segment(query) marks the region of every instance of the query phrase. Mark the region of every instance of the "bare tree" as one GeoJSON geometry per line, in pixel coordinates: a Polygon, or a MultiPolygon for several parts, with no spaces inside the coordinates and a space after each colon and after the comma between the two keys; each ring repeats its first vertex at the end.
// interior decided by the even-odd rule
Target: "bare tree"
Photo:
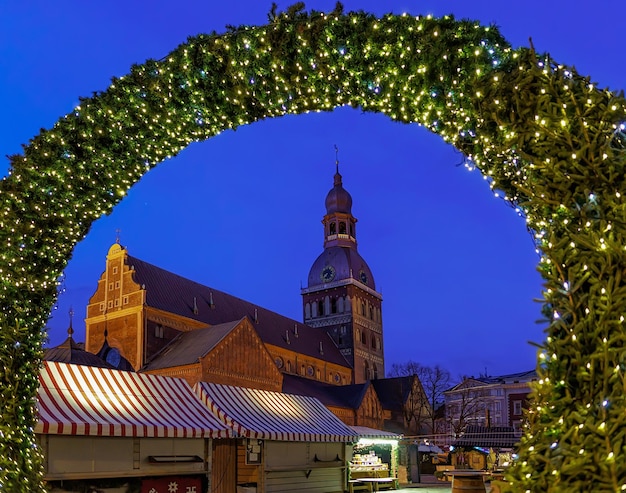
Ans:
{"type": "Polygon", "coordinates": [[[433,433],[437,432],[436,420],[437,422],[437,411],[444,403],[444,391],[449,389],[451,381],[451,376],[449,371],[440,367],[438,364],[433,367],[421,367],[419,377],[429,404],[428,408],[430,426],[433,433]]]}
{"type": "Polygon", "coordinates": [[[455,436],[459,436],[469,424],[484,424],[486,420],[487,399],[489,395],[489,391],[482,382],[478,382],[472,378],[462,377],[461,382],[451,389],[445,392],[446,402],[446,420],[455,436]]]}
{"type": "Polygon", "coordinates": [[[443,392],[450,387],[450,372],[437,365],[433,367],[423,366],[416,362],[410,360],[403,364],[393,364],[388,376],[416,376],[416,387],[412,393],[410,400],[405,403],[405,418],[409,423],[413,422],[415,426],[416,432],[420,433],[422,427],[426,424],[432,434],[436,429],[436,411],[443,404],[444,398],[443,392]]]}

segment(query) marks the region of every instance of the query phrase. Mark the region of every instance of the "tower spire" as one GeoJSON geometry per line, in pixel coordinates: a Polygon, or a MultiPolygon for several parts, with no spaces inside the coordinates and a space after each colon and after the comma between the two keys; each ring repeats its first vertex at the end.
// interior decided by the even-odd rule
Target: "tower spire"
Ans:
{"type": "Polygon", "coordinates": [[[342,177],[339,171],[338,149],[338,148],[339,147],[335,144],[334,146],[336,155],[336,162],[335,160],[336,168],[336,172],[334,176],[334,186],[341,186],[342,184],[342,177]]]}
{"type": "Polygon", "coordinates": [[[74,312],[72,307],[70,305],[69,314],[69,326],[67,331],[68,333],[68,337],[71,338],[74,332],[73,327],[73,320],[74,312]]]}

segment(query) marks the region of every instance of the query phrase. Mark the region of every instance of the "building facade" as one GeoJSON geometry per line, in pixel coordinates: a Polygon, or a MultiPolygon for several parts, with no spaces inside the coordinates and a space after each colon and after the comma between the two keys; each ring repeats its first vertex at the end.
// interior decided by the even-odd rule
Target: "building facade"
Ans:
{"type": "Polygon", "coordinates": [[[527,406],[531,382],[538,378],[535,370],[530,371],[491,377],[486,376],[465,378],[463,381],[444,393],[445,400],[446,420],[450,432],[455,436],[462,434],[468,426],[499,427],[504,426],[514,428],[516,436],[521,436],[524,410],[527,406]]]}

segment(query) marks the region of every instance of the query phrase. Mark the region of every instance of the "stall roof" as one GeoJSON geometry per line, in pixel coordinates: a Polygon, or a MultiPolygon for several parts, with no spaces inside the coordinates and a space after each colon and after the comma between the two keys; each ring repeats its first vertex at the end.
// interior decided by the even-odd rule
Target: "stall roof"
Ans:
{"type": "Polygon", "coordinates": [[[62,363],[46,361],[39,376],[38,405],[39,419],[34,432],[43,434],[138,437],[184,437],[191,438],[208,437],[215,438],[232,436],[232,431],[210,413],[183,379],[62,363]]]}
{"type": "Polygon", "coordinates": [[[249,438],[290,441],[337,442],[352,442],[358,439],[357,433],[342,422],[318,400],[311,397],[254,389],[230,386],[204,382],[199,382],[195,387],[197,393],[210,410],[239,435],[249,438]]]}
{"type": "Polygon", "coordinates": [[[396,440],[400,440],[403,436],[392,432],[385,431],[362,426],[350,426],[351,430],[352,429],[358,434],[359,438],[374,439],[396,440]]]}
{"type": "Polygon", "coordinates": [[[487,427],[474,425],[466,426],[464,433],[451,445],[458,447],[471,447],[494,448],[514,448],[519,440],[516,436],[514,428],[505,426],[487,427]]]}

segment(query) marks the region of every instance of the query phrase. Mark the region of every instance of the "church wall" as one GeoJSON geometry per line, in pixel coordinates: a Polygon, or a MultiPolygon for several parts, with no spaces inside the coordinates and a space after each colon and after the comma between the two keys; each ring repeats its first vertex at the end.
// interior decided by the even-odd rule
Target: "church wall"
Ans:
{"type": "Polygon", "coordinates": [[[250,326],[250,322],[246,319],[201,360],[202,372],[201,377],[202,381],[275,391],[282,391],[282,375],[275,365],[272,357],[254,329],[250,326]]]}
{"type": "Polygon", "coordinates": [[[274,362],[275,367],[279,369],[282,373],[297,375],[314,380],[337,385],[345,385],[351,383],[351,370],[349,367],[337,365],[323,360],[291,351],[285,350],[284,348],[267,344],[267,348],[274,362]]]}
{"type": "Polygon", "coordinates": [[[375,391],[371,385],[370,385],[367,390],[366,394],[362,400],[360,405],[356,412],[356,421],[355,425],[360,426],[364,426],[376,429],[382,429],[384,422],[384,414],[382,406],[375,391]]]}

